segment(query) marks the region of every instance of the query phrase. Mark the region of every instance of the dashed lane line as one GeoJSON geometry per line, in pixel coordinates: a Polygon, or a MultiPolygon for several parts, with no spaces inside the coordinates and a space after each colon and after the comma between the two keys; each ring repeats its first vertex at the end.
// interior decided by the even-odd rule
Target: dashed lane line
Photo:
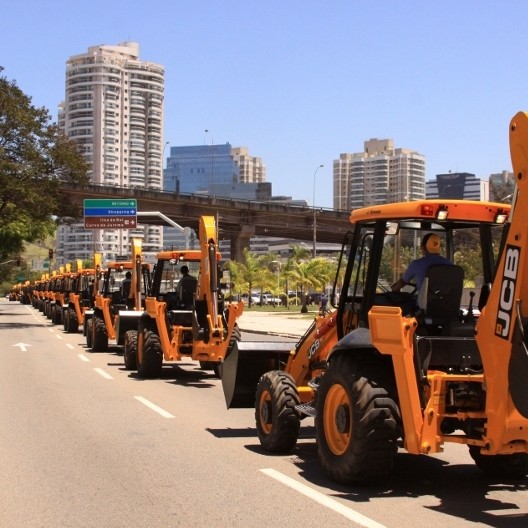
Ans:
{"type": "Polygon", "coordinates": [[[174,418],[174,415],[173,415],[146,399],[140,396],[135,396],[136,401],[137,400],[152,410],[159,414],[163,417],[168,418],[174,418]]]}
{"type": "Polygon", "coordinates": [[[95,371],[104,378],[107,379],[113,379],[113,377],[101,368],[94,368],[95,371]]]}
{"type": "Polygon", "coordinates": [[[368,528],[386,528],[385,526],[369,518],[333,499],[275,470],[270,468],[260,469],[260,471],[267,475],[297,491],[311,499],[345,517],[361,526],[368,528]]]}

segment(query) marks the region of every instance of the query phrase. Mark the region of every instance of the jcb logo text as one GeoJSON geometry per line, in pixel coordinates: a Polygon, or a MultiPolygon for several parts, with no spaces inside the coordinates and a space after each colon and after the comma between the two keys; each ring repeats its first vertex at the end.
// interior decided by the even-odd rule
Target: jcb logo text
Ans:
{"type": "Polygon", "coordinates": [[[513,246],[507,246],[506,250],[503,276],[502,277],[498,311],[495,330],[495,334],[503,338],[507,339],[510,331],[513,308],[515,288],[519,264],[520,252],[520,248],[513,246]]]}

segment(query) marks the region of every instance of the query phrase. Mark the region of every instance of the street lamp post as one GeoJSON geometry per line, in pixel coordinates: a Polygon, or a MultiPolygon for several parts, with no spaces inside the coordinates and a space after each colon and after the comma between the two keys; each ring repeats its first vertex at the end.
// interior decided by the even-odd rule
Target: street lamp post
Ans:
{"type": "Polygon", "coordinates": [[[211,136],[211,184],[214,185],[215,176],[214,173],[214,148],[213,137],[212,132],[209,131],[211,130],[205,129],[205,133],[209,133],[211,136]]]}
{"type": "Polygon", "coordinates": [[[317,167],[317,168],[314,173],[313,178],[313,198],[312,202],[313,212],[313,258],[317,257],[316,256],[316,214],[315,201],[316,175],[319,169],[324,167],[323,163],[317,167]]]}

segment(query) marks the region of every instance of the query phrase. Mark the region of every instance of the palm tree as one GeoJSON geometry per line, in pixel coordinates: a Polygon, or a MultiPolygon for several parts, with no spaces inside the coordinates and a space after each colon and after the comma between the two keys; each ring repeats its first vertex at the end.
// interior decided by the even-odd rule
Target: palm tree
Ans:
{"type": "Polygon", "coordinates": [[[307,305],[307,294],[309,289],[312,288],[318,291],[322,291],[326,285],[331,281],[331,268],[327,259],[321,258],[316,258],[308,261],[298,263],[296,266],[296,270],[298,275],[298,284],[301,288],[302,296],[302,303],[301,312],[304,313],[308,312],[307,305]]]}
{"type": "Polygon", "coordinates": [[[271,273],[268,269],[262,266],[262,258],[257,256],[246,248],[243,249],[243,262],[228,261],[227,266],[230,271],[233,285],[233,289],[235,293],[248,293],[248,298],[249,308],[252,304],[251,293],[254,286],[260,286],[262,294],[262,285],[269,282],[271,273]]]}

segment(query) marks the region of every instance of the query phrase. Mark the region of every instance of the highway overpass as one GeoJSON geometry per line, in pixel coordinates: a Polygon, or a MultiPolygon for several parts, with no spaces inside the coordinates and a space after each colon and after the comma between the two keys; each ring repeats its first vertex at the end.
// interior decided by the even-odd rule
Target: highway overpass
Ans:
{"type": "MultiPolygon", "coordinates": [[[[249,247],[249,238],[259,236],[286,238],[313,243],[315,216],[317,242],[341,243],[344,235],[350,228],[348,211],[337,211],[329,209],[270,202],[234,199],[205,195],[167,192],[128,187],[106,186],[92,184],[85,186],[63,184],[62,189],[72,201],[82,207],[84,199],[105,198],[136,198],[138,205],[138,212],[160,212],[182,227],[198,228],[198,218],[203,215],[215,216],[218,222],[219,240],[230,240],[232,256],[238,260],[244,247],[249,247]]],[[[159,225],[160,218],[141,216],[138,222],[159,225]]]]}

